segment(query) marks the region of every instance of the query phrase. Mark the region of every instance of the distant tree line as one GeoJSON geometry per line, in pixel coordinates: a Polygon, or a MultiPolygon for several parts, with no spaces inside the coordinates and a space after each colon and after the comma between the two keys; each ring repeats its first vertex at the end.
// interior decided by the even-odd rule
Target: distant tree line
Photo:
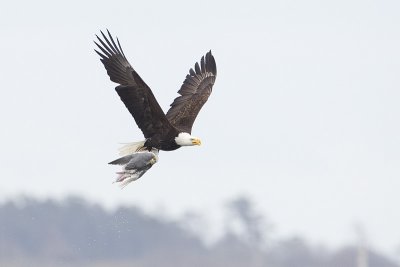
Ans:
{"type": "MultiPolygon", "coordinates": [[[[155,266],[232,266],[301,267],[354,267],[357,256],[357,249],[351,246],[345,247],[337,251],[328,251],[321,246],[316,248],[309,245],[302,239],[297,237],[268,243],[268,235],[271,225],[255,211],[250,201],[245,198],[237,198],[227,205],[227,209],[234,224],[226,226],[226,232],[221,239],[211,245],[205,245],[196,233],[184,227],[186,221],[171,221],[145,213],[137,207],[121,207],[111,212],[98,205],[89,203],[81,198],[72,197],[60,202],[52,200],[41,201],[25,198],[0,204],[0,266],[14,267],[31,266],[51,267],[77,266],[96,267],[111,266],[115,267],[136,266],[140,267],[155,266]]],[[[368,251],[369,267],[400,267],[384,256],[372,251],[368,251]]]]}

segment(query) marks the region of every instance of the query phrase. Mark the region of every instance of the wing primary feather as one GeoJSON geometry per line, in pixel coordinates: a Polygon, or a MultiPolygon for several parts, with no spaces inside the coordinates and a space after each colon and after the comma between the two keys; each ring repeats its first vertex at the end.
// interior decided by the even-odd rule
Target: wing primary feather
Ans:
{"type": "Polygon", "coordinates": [[[104,39],[107,43],[110,49],[116,54],[118,54],[118,53],[108,39],[102,31],[101,32],[101,33],[104,39]]]}
{"type": "Polygon", "coordinates": [[[216,59],[212,56],[211,51],[210,49],[210,55],[211,63],[212,71],[216,76],[217,74],[217,69],[215,60],[216,59]]]}
{"type": "MultiPolygon", "coordinates": [[[[103,39],[100,38],[96,35],[97,38],[101,44],[104,48],[105,49],[109,52],[108,53],[110,56],[110,58],[112,54],[113,56],[114,52],[101,40],[103,39]]],[[[96,44],[99,46],[97,43],[96,44]]]]}
{"type": "Polygon", "coordinates": [[[99,60],[103,60],[101,59],[106,57],[95,49],[93,50],[102,58],[99,60]]]}
{"type": "Polygon", "coordinates": [[[112,43],[114,47],[118,52],[119,54],[123,54],[121,53],[123,52],[119,51],[118,47],[114,41],[113,37],[112,36],[108,30],[107,28],[107,30],[108,34],[112,43]]]}
{"type": "Polygon", "coordinates": [[[111,56],[108,51],[106,51],[103,47],[98,44],[99,43],[94,42],[99,49],[104,53],[104,55],[100,55],[104,58],[111,57],[111,56]]]}
{"type": "MultiPolygon", "coordinates": [[[[109,57],[111,57],[111,56],[120,54],[122,53],[118,53],[118,52],[111,44],[108,39],[104,34],[102,31],[100,31],[102,35],[106,42],[107,42],[108,46],[96,35],[96,36],[105,48],[108,52],[109,50],[109,57]]],[[[122,68],[123,65],[124,67],[124,63],[120,57],[116,57],[115,59],[120,63],[120,70],[124,70],[122,68]]],[[[127,59],[123,56],[125,60],[127,59]]],[[[111,40],[112,38],[110,34],[111,40]]],[[[102,51],[104,51],[103,49],[102,51]]]]}
{"type": "MultiPolygon", "coordinates": [[[[107,31],[114,46],[113,46],[103,32],[101,30],[101,33],[103,37],[106,41],[108,45],[113,51],[114,53],[111,54],[116,55],[121,54],[116,47],[112,37],[108,30],[107,31]]],[[[120,70],[123,70],[124,63],[120,57],[116,57],[116,59],[121,65],[119,67],[120,70]]]]}
{"type": "Polygon", "coordinates": [[[206,71],[208,72],[212,72],[210,64],[206,64],[208,63],[212,63],[210,61],[210,53],[212,52],[210,52],[206,54],[205,59],[206,65],[205,63],[206,71]]]}
{"type": "Polygon", "coordinates": [[[121,46],[118,38],[117,37],[117,42],[121,52],[124,57],[125,58],[126,58],[121,46]]]}
{"type": "Polygon", "coordinates": [[[201,70],[200,70],[198,62],[195,63],[195,68],[196,74],[200,75],[201,74],[201,70]]]}
{"type": "Polygon", "coordinates": [[[202,56],[201,61],[201,68],[202,72],[207,71],[205,67],[204,56],[202,56]]]}

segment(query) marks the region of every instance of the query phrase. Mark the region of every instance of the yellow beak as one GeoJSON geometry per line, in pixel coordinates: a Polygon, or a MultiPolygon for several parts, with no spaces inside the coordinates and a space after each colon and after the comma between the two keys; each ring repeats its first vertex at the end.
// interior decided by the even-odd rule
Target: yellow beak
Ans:
{"type": "Polygon", "coordinates": [[[193,145],[199,145],[200,147],[201,143],[201,140],[199,139],[194,139],[192,142],[193,145]]]}

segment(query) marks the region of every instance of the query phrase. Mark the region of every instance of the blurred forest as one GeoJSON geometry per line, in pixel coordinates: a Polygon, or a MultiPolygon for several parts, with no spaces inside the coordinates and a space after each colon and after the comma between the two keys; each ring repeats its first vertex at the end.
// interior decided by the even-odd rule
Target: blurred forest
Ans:
{"type": "Polygon", "coordinates": [[[251,201],[245,198],[238,198],[225,205],[232,221],[236,222],[238,231],[228,223],[225,232],[219,240],[206,245],[198,232],[190,228],[190,216],[174,221],[145,213],[137,207],[121,207],[112,211],[105,210],[102,206],[91,203],[76,197],[71,197],[61,201],[48,200],[42,201],[29,198],[21,198],[0,204],[0,266],[15,267],[29,266],[54,267],[75,266],[98,267],[111,266],[115,267],[136,266],[140,267],[159,266],[233,266],[300,267],[398,267],[399,265],[379,253],[350,245],[334,251],[330,251],[321,245],[316,247],[309,244],[304,239],[297,237],[280,240],[269,240],[271,225],[266,219],[255,211],[251,201]]]}

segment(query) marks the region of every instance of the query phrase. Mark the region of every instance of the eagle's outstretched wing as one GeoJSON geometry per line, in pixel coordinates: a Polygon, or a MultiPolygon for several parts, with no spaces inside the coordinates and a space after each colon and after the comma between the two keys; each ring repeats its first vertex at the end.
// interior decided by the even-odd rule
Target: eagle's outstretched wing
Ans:
{"type": "Polygon", "coordinates": [[[173,127],[168,120],[153,94],[151,90],[132,67],[126,58],[124,54],[118,39],[116,43],[107,29],[109,39],[102,31],[101,33],[104,40],[103,40],[96,35],[99,43],[94,42],[101,51],[94,50],[101,56],[101,61],[104,65],[110,78],[110,80],[119,84],[115,89],[123,102],[133,117],[146,138],[151,137],[156,134],[160,134],[168,132],[173,127]]]}
{"type": "Polygon", "coordinates": [[[196,62],[194,69],[190,69],[189,73],[183,83],[179,91],[180,96],[175,99],[166,115],[166,116],[173,126],[177,128],[181,131],[191,133],[193,124],[200,110],[210,95],[217,75],[216,62],[210,50],[206,55],[201,58],[200,65],[196,62]]]}

